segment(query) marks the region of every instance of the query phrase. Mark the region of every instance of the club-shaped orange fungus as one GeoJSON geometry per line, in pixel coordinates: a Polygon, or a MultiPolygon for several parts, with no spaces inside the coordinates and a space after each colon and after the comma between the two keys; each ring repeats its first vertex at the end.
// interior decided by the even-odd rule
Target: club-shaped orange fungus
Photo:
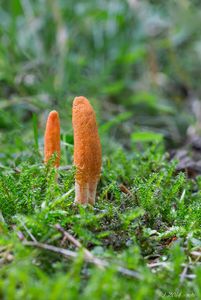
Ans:
{"type": "Polygon", "coordinates": [[[96,116],[94,111],[89,101],[85,97],[81,96],[75,98],[73,103],[72,118],[74,133],[74,165],[76,166],[75,185],[75,202],[83,204],[88,204],[94,205],[95,201],[97,185],[100,177],[101,167],[102,161],[101,146],[96,120],[96,116]]]}
{"type": "Polygon", "coordinates": [[[59,115],[57,111],[54,110],[50,112],[47,120],[45,133],[44,142],[44,162],[47,163],[55,154],[55,158],[54,165],[55,167],[59,167],[60,161],[60,124],[59,115]]]}

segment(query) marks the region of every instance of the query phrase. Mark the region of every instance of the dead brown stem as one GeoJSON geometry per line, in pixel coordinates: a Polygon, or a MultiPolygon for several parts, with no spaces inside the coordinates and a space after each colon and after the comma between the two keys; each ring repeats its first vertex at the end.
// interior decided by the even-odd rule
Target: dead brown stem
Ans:
{"type": "MultiPolygon", "coordinates": [[[[28,246],[30,246],[46,250],[51,251],[55,253],[60,254],[67,258],[71,259],[75,259],[79,256],[78,255],[76,252],[69,250],[61,248],[47,244],[42,243],[38,242],[30,241],[25,241],[24,240],[23,245],[28,246]]],[[[99,267],[103,268],[107,268],[110,266],[108,262],[104,260],[99,259],[94,256],[89,252],[90,254],[90,258],[89,256],[85,254],[84,258],[86,262],[91,263],[99,267]]],[[[116,270],[121,274],[127,276],[137,279],[143,279],[141,275],[138,272],[131,270],[125,268],[120,266],[116,266],[116,270]]]]}

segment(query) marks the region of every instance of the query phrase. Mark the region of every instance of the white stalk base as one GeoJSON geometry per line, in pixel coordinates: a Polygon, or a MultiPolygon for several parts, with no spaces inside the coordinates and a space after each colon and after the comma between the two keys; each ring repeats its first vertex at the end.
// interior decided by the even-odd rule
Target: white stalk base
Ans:
{"type": "Polygon", "coordinates": [[[88,183],[80,184],[79,183],[75,181],[75,202],[78,203],[85,205],[88,204],[94,205],[95,203],[96,193],[98,181],[88,183]]]}

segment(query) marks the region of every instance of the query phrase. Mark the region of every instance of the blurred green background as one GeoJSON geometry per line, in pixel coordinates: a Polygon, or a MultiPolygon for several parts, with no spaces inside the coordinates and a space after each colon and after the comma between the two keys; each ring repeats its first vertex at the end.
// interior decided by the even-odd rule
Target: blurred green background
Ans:
{"type": "Polygon", "coordinates": [[[174,148],[185,144],[189,136],[199,133],[201,118],[201,108],[199,99],[201,95],[200,75],[201,65],[201,2],[184,0],[156,1],[118,0],[87,0],[83,1],[65,0],[16,0],[4,1],[0,0],[0,156],[6,164],[11,164],[23,155],[29,155],[33,148],[42,149],[43,135],[47,115],[51,109],[57,109],[61,117],[63,147],[72,145],[71,106],[74,96],[85,95],[91,101],[97,113],[100,131],[104,142],[109,138],[111,142],[118,143],[128,148],[131,135],[133,140],[144,139],[150,140],[164,137],[167,148],[174,148]]]}

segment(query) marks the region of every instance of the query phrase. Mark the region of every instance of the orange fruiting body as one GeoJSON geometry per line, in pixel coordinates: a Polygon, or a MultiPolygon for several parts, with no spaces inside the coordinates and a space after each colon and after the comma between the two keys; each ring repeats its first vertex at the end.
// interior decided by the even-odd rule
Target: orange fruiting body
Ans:
{"type": "Polygon", "coordinates": [[[73,116],[74,142],[74,163],[76,167],[75,186],[75,202],[83,204],[88,204],[94,205],[95,201],[96,192],[97,186],[100,176],[102,160],[101,147],[100,139],[98,134],[98,130],[97,126],[95,113],[93,109],[88,100],[85,97],[81,96],[75,98],[73,104],[73,110],[72,112],[73,116]]]}
{"type": "Polygon", "coordinates": [[[47,120],[45,133],[44,142],[44,162],[46,163],[54,156],[52,155],[56,155],[55,159],[54,164],[55,167],[59,167],[60,161],[60,124],[59,115],[57,111],[54,110],[50,112],[50,113],[47,120]]]}

